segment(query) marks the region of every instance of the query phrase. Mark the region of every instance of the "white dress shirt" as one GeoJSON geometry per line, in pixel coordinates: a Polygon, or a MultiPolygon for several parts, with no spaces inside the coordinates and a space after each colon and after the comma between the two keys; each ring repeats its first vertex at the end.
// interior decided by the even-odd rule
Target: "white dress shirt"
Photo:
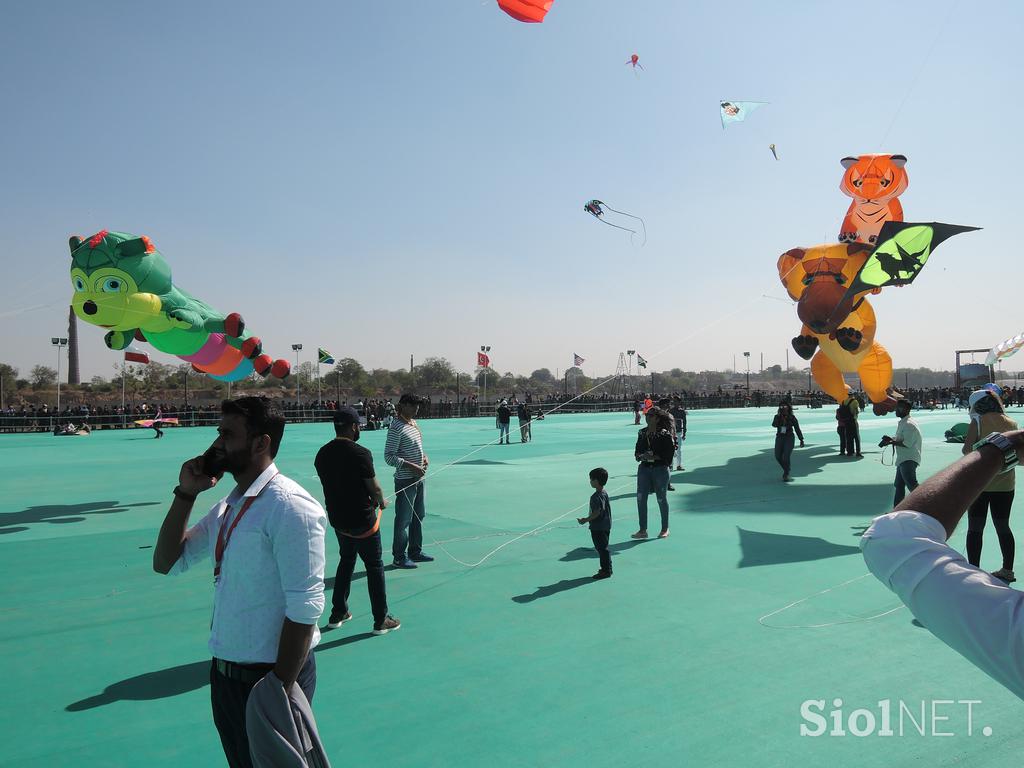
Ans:
{"type": "Polygon", "coordinates": [[[223,553],[220,576],[215,581],[214,606],[209,647],[214,657],[238,663],[275,663],[284,617],[296,623],[315,626],[310,648],[317,646],[320,636],[316,623],[325,608],[324,587],[326,512],[299,484],[280,474],[273,463],[243,492],[237,487],[211,509],[209,513],[187,531],[183,553],[170,571],[179,574],[208,559],[212,579],[218,533],[224,525],[224,537],[248,497],[255,499],[233,531],[223,553]]]}
{"type": "Polygon", "coordinates": [[[964,557],[946,544],[945,528],[934,518],[914,511],[898,511],[876,518],[861,540],[861,549],[869,570],[901,599],[920,622],[937,637],[1019,697],[1024,699],[1024,595],[966,561],[964,557]]]}

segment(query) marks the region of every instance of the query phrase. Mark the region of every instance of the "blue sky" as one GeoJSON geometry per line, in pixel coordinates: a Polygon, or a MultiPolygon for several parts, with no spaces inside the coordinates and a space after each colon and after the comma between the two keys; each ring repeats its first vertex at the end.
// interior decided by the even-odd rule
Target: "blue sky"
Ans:
{"type": "MultiPolygon", "coordinates": [[[[23,369],[53,361],[48,338],[61,332],[70,292],[66,237],[106,228],[149,235],[171,262],[176,282],[222,311],[240,311],[273,356],[289,356],[293,341],[391,369],[436,354],[470,371],[477,346],[489,343],[498,370],[564,369],[578,351],[592,374],[613,372],[619,350],[638,348],[656,368],[726,369],[744,350],[781,364],[798,321],[779,284],[774,262],[786,249],[834,240],[849,200],[838,191],[843,156],[884,150],[908,155],[909,188],[901,197],[907,220],[937,220],[985,227],[944,244],[914,285],[874,297],[879,337],[899,366],[952,367],[952,349],[990,346],[1024,328],[1017,302],[1021,100],[1021,4],[926,2],[708,2],[557,0],[544,25],[522,25],[480,0],[389,2],[219,3],[37,2],[10,5],[0,35],[0,223],[6,236],[0,292],[0,359],[23,369]],[[649,239],[642,249],[582,211],[593,197],[645,218],[649,239]],[[745,123],[721,130],[719,99],[770,101],[745,123]],[[634,74],[624,62],[636,51],[645,70],[634,74]]],[[[109,375],[119,356],[103,347],[100,330],[86,325],[81,334],[83,375],[109,375]]]]}

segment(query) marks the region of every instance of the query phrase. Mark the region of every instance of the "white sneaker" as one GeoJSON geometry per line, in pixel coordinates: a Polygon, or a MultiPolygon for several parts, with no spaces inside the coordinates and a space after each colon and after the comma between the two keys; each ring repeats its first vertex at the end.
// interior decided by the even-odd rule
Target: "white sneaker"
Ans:
{"type": "Polygon", "coordinates": [[[345,622],[352,619],[352,615],[351,612],[346,612],[346,614],[341,617],[331,616],[326,626],[327,629],[335,629],[341,626],[345,622]]]}

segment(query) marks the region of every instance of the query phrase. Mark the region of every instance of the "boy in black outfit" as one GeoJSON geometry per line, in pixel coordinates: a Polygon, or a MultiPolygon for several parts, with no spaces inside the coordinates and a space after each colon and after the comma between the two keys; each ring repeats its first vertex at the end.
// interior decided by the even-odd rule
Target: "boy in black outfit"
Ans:
{"type": "Polygon", "coordinates": [[[323,486],[328,517],[339,541],[340,557],[333,590],[331,613],[327,625],[328,630],[336,628],[352,618],[348,603],[353,572],[357,555],[362,559],[366,570],[366,578],[374,621],[372,634],[381,635],[400,628],[400,621],[388,613],[380,531],[380,512],[387,504],[375,475],[371,451],[357,444],[360,433],[360,416],[351,406],[342,406],[334,414],[335,439],[322,447],[315,458],[315,467],[323,486]]]}
{"type": "Polygon", "coordinates": [[[610,500],[604,489],[608,479],[608,472],[603,468],[594,468],[589,474],[591,487],[596,490],[590,499],[590,513],[588,517],[578,518],[578,524],[589,523],[593,543],[600,559],[600,570],[591,578],[595,579],[605,579],[612,576],[612,566],[610,553],[608,548],[611,528],[611,519],[610,500]]]}

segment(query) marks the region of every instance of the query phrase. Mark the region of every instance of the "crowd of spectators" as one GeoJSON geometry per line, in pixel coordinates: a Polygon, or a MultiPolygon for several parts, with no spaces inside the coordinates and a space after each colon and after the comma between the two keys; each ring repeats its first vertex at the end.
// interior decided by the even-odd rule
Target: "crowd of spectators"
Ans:
{"type": "MultiPolygon", "coordinates": [[[[493,415],[501,399],[539,405],[542,411],[581,412],[631,411],[636,400],[678,398],[686,409],[777,406],[781,402],[814,408],[835,404],[833,399],[820,391],[796,390],[781,391],[719,387],[715,390],[694,392],[684,390],[670,393],[593,393],[589,394],[549,393],[536,397],[530,392],[507,394],[484,404],[475,394],[457,399],[447,396],[425,396],[419,418],[445,418],[493,415]]],[[[165,418],[176,418],[181,426],[200,426],[216,424],[220,414],[220,401],[199,403],[143,402],[126,406],[77,402],[66,403],[59,412],[49,404],[9,406],[0,411],[0,432],[51,432],[56,427],[70,423],[87,425],[92,429],[134,428],[137,420],[153,419],[158,412],[165,418]]],[[[284,401],[281,405],[289,421],[329,421],[339,405],[352,405],[365,417],[367,429],[386,428],[395,412],[394,398],[377,397],[350,401],[330,399],[303,403],[284,401]]],[[[901,391],[917,409],[966,408],[970,388],[908,388],[901,391]]],[[[1008,406],[1024,406],[1024,386],[1004,388],[1003,402],[1008,406]]]]}

